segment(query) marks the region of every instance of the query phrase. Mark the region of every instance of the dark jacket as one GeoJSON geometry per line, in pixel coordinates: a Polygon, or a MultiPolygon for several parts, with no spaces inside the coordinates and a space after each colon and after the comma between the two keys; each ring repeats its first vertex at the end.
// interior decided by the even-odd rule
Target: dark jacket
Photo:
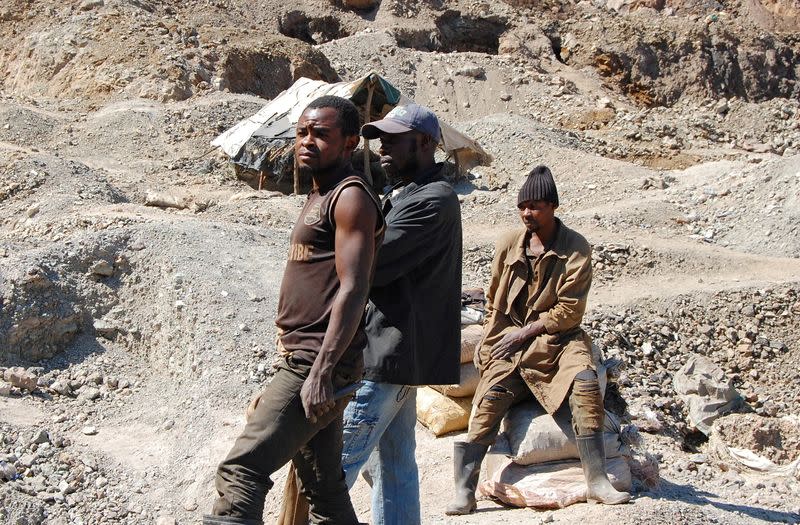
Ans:
{"type": "Polygon", "coordinates": [[[378,382],[409,385],[450,384],[459,382],[460,356],[460,312],[462,249],[462,233],[459,201],[451,186],[441,177],[441,165],[419,181],[407,185],[394,197],[384,199],[386,226],[384,240],[380,248],[366,315],[367,346],[364,353],[366,379],[378,382]]]}

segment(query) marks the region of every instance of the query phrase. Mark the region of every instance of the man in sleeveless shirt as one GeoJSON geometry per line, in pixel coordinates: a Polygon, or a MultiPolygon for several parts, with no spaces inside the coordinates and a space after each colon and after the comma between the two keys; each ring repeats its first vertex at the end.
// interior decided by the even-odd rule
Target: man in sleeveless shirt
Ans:
{"type": "Polygon", "coordinates": [[[361,469],[365,464],[372,481],[372,523],[383,525],[414,525],[420,523],[419,483],[415,453],[416,385],[450,384],[459,382],[462,236],[459,201],[456,194],[442,175],[443,165],[434,161],[434,153],[441,139],[440,124],[430,109],[414,104],[395,107],[383,119],[364,125],[362,135],[368,139],[380,138],[381,165],[396,184],[383,199],[383,209],[386,219],[386,233],[377,257],[375,274],[366,316],[365,381],[345,411],[343,463],[349,487],[354,484],[361,469]]]}
{"type": "Polygon", "coordinates": [[[475,359],[481,376],[473,401],[474,405],[466,441],[454,443],[454,461],[456,497],[445,513],[452,515],[468,514],[476,509],[475,491],[483,458],[496,437],[503,417],[514,404],[533,397],[552,415],[568,397],[579,454],[587,483],[587,499],[608,504],[624,503],[630,499],[630,494],[616,491],[606,476],[603,434],[604,418],[603,402],[591,353],[591,342],[581,325],[592,277],[591,247],[583,237],[563,224],[554,214],[559,202],[555,182],[549,168],[539,165],[529,174],[518,195],[518,210],[524,227],[508,233],[499,240],[496,247],[487,299],[484,334],[475,359]]]}
{"type": "Polygon", "coordinates": [[[261,395],[241,435],[217,470],[215,484],[218,494],[211,516],[204,516],[204,524],[261,524],[266,495],[273,484],[268,477],[291,460],[299,478],[300,490],[309,502],[311,523],[343,525],[357,524],[341,465],[342,435],[342,413],[351,396],[335,399],[334,392],[358,381],[363,373],[364,312],[375,263],[375,254],[383,235],[383,221],[377,196],[351,168],[351,153],[358,143],[359,111],[346,99],[327,96],[314,100],[304,111],[297,124],[294,151],[300,171],[312,177],[313,187],[292,232],[288,259],[281,286],[276,323],[279,329],[279,349],[286,355],[276,373],[261,395]]]}

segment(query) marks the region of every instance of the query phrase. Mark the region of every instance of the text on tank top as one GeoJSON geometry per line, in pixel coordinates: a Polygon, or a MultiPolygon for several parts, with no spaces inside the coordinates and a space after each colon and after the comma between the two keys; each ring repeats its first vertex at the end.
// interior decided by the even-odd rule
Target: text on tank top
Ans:
{"type": "MultiPolygon", "coordinates": [[[[378,198],[361,177],[354,175],[347,177],[334,187],[323,194],[311,191],[291,234],[288,258],[281,286],[276,324],[280,332],[280,341],[284,349],[297,358],[308,363],[313,363],[322,344],[330,319],[333,303],[339,289],[339,281],[335,266],[335,228],[333,213],[338,197],[345,188],[354,185],[363,188],[375,203],[378,214],[375,246],[379,248],[384,229],[378,198]]],[[[357,330],[348,348],[340,359],[340,363],[352,363],[360,358],[360,350],[365,344],[363,315],[357,330]]]]}

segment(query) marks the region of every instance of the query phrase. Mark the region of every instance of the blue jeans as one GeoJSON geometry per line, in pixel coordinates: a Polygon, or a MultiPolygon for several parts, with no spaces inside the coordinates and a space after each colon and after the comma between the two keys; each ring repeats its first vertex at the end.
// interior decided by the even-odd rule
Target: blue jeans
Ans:
{"type": "Polygon", "coordinates": [[[416,389],[408,386],[366,381],[346,407],[344,415],[342,463],[348,487],[352,488],[360,471],[365,465],[372,479],[372,525],[419,525],[421,521],[420,513],[418,472],[415,455],[416,389]]]}

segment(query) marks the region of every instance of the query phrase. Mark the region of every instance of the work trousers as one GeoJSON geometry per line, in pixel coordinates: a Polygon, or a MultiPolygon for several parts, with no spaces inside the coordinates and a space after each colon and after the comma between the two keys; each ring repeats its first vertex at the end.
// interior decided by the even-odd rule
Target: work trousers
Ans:
{"type": "MultiPolygon", "coordinates": [[[[469,424],[467,442],[492,445],[496,438],[503,418],[512,406],[533,397],[530,389],[519,373],[515,372],[492,386],[474,408],[469,424]]],[[[588,369],[579,373],[574,380],[569,396],[569,405],[572,415],[572,427],[577,436],[589,435],[602,430],[604,422],[603,402],[596,374],[593,370],[588,369]]]]}
{"type": "MultiPolygon", "coordinates": [[[[212,514],[247,520],[262,520],[266,494],[273,484],[269,477],[289,461],[293,462],[299,479],[300,491],[309,501],[311,522],[317,524],[350,525],[359,523],[353,509],[341,463],[342,441],[342,414],[351,396],[338,400],[334,408],[312,424],[306,417],[299,395],[311,367],[290,357],[281,364],[272,380],[262,393],[254,412],[226,458],[218,467],[215,484],[219,496],[213,506],[212,514]]],[[[361,368],[339,366],[334,372],[333,383],[334,391],[361,378],[361,368]]]]}

